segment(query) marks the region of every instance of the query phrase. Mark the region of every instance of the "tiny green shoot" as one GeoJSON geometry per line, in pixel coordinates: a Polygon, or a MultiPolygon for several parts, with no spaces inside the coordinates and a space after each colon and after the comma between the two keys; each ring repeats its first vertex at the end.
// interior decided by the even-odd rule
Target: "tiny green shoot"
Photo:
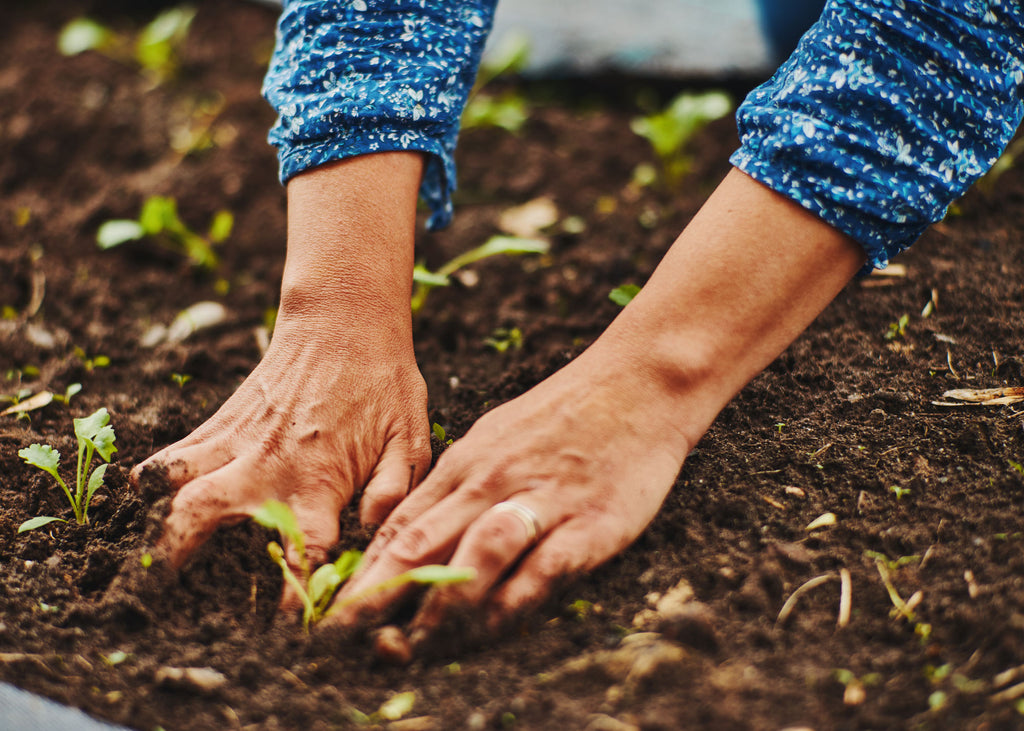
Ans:
{"type": "Polygon", "coordinates": [[[109,357],[105,355],[98,355],[90,357],[83,348],[76,346],[73,349],[73,353],[82,363],[87,372],[92,372],[97,368],[105,368],[110,366],[111,362],[109,357]]]}
{"type": "MultiPolygon", "coordinates": [[[[48,445],[33,444],[18,451],[18,455],[28,463],[51,475],[64,492],[73,510],[76,522],[80,525],[88,524],[88,507],[95,492],[102,486],[106,470],[112,456],[117,450],[114,445],[115,435],[113,427],[109,425],[110,417],[106,409],[102,408],[87,417],[74,419],[74,430],[78,445],[78,456],[73,492],[59,473],[60,453],[48,445]],[[95,455],[101,457],[102,463],[89,473],[95,455]]],[[[23,523],[18,529],[18,533],[38,528],[55,521],[68,522],[63,519],[49,516],[38,516],[23,523]]]]}
{"type": "Polygon", "coordinates": [[[530,53],[529,41],[525,36],[515,35],[508,37],[505,43],[492,51],[480,66],[475,84],[464,110],[461,122],[461,129],[495,127],[514,133],[518,132],[529,118],[529,103],[519,91],[512,89],[496,95],[481,92],[483,88],[500,76],[517,73],[525,67],[530,53]]]}
{"type": "Polygon", "coordinates": [[[641,287],[635,284],[623,284],[611,290],[608,296],[611,301],[621,307],[623,307],[630,303],[641,290],[641,287]]]}
{"type": "Polygon", "coordinates": [[[448,437],[444,428],[438,423],[434,422],[431,427],[433,435],[442,443],[446,445],[451,445],[454,440],[448,437]]]}
{"type": "Polygon", "coordinates": [[[412,569],[351,596],[332,605],[335,595],[341,586],[358,568],[362,555],[358,550],[345,551],[335,562],[326,564],[311,573],[305,549],[304,536],[290,507],[281,501],[269,500],[252,516],[261,526],[277,530],[294,547],[299,563],[299,577],[284,559],[284,550],[280,544],[272,541],[268,546],[268,553],[281,569],[284,579],[298,595],[303,605],[303,626],[307,631],[334,610],[361,601],[370,595],[412,583],[435,585],[468,581],[475,577],[475,570],[468,568],[457,568],[440,565],[426,565],[412,569]]]}
{"type": "Polygon", "coordinates": [[[1011,459],[1008,459],[1008,463],[1011,468],[1024,476],[1024,465],[1020,462],[1015,461],[1011,459]]]}
{"type": "Polygon", "coordinates": [[[518,350],[522,348],[523,338],[521,330],[516,327],[507,329],[505,328],[498,328],[493,332],[491,336],[485,339],[484,343],[500,353],[504,353],[510,349],[518,350]]]}
{"type": "Polygon", "coordinates": [[[438,287],[448,286],[452,275],[459,270],[483,259],[497,255],[536,254],[546,254],[549,250],[549,243],[543,240],[518,237],[497,235],[492,237],[482,245],[455,257],[435,271],[430,271],[418,263],[414,269],[413,278],[415,285],[411,301],[411,308],[414,315],[421,310],[430,291],[438,287]]]}
{"type": "Polygon", "coordinates": [[[416,698],[416,693],[411,691],[394,694],[387,700],[374,712],[367,714],[354,707],[350,709],[352,720],[358,725],[376,725],[383,721],[397,721],[412,711],[416,698]]]}
{"type": "Polygon", "coordinates": [[[91,19],[83,17],[74,19],[64,26],[58,38],[58,49],[64,56],[72,56],[91,50],[102,54],[118,62],[136,65],[153,83],[161,83],[175,76],[179,65],[179,53],[196,12],[193,8],[186,6],[164,10],[134,36],[120,33],[91,19]]]}
{"type": "Polygon", "coordinates": [[[634,133],[648,140],[660,162],[664,179],[670,186],[675,185],[688,173],[692,164],[692,159],[687,153],[687,147],[692,138],[709,123],[728,114],[732,107],[731,99],[724,92],[712,91],[701,94],[683,93],[672,100],[664,110],[647,116],[637,117],[632,121],[631,128],[634,133]]]}
{"type": "Polygon", "coordinates": [[[170,380],[174,383],[181,389],[193,378],[191,375],[174,372],[170,375],[170,380]]]}
{"type": "Polygon", "coordinates": [[[53,400],[64,404],[65,405],[70,405],[71,398],[79,393],[82,389],[81,383],[70,383],[63,394],[53,394],[53,400]]]}
{"type": "Polygon", "coordinates": [[[910,494],[911,490],[909,487],[905,487],[897,485],[891,485],[888,489],[896,496],[897,500],[902,500],[903,497],[910,494]]]}
{"type": "Polygon", "coordinates": [[[903,313],[898,320],[889,324],[885,337],[888,340],[893,340],[905,336],[909,323],[909,315],[903,313]]]}
{"type": "Polygon", "coordinates": [[[206,269],[213,269],[219,261],[213,247],[223,242],[230,236],[234,223],[233,215],[229,211],[221,210],[215,214],[205,235],[200,235],[188,227],[179,217],[176,199],[162,196],[152,196],[144,202],[138,220],[116,219],[107,221],[101,225],[97,232],[97,243],[101,249],[106,250],[128,242],[147,238],[152,239],[165,248],[187,257],[194,266],[206,269]]]}

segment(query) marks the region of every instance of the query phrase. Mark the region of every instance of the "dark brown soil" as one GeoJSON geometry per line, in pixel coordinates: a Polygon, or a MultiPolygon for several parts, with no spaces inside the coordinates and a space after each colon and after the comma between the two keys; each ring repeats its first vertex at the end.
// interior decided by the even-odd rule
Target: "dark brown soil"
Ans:
{"type": "MultiPolygon", "coordinates": [[[[154,497],[131,494],[125,477],[132,465],[199,425],[237,386],[260,357],[254,330],[275,303],[284,250],[284,199],[265,134],[273,116],[257,92],[272,40],[273,14],[262,7],[222,0],[201,3],[177,80],[152,88],[134,69],[93,53],[63,59],[54,47],[62,23],[86,11],[128,30],[153,15],[149,3],[15,2],[0,33],[0,257],[0,394],[84,385],[69,407],[54,403],[24,419],[0,417],[0,679],[136,729],[323,729],[349,726],[353,707],[369,714],[396,691],[416,690],[413,728],[576,729],[599,712],[644,729],[1009,728],[1023,722],[1012,700],[993,699],[999,673],[1024,662],[1024,473],[1024,419],[1020,406],[935,406],[946,389],[1024,385],[1024,177],[1012,169],[988,195],[975,191],[903,259],[907,276],[852,283],[806,333],[727,407],[688,460],[660,516],[626,553],[590,576],[571,583],[543,611],[500,640],[453,644],[402,669],[380,664],[365,641],[305,636],[274,618],[281,578],[264,553],[269,534],[248,524],[222,530],[170,586],[125,594],[117,573],[136,567],[154,497]],[[57,488],[16,453],[37,440],[73,453],[70,420],[103,406],[111,411],[120,449],[86,527],[60,524],[16,536],[17,525],[34,515],[69,513],[57,488]],[[196,272],[178,257],[144,243],[101,253],[93,240],[101,221],[134,215],[151,194],[173,195],[188,223],[202,229],[218,208],[233,210],[238,223],[215,274],[196,272]],[[663,592],[685,579],[704,607],[682,628],[657,672],[623,683],[606,661],[573,675],[562,664],[617,647],[651,592],[663,592]],[[142,348],[141,333],[201,300],[217,300],[229,310],[227,321],[174,347],[142,348]],[[190,105],[221,95],[213,148],[181,158],[168,142],[190,105]],[[837,629],[838,580],[806,592],[783,627],[775,622],[784,601],[807,580],[844,569],[851,575],[853,617],[837,629]],[[913,559],[890,574],[903,600],[922,592],[913,623],[897,617],[870,551],[913,559]],[[228,683],[206,692],[156,681],[161,667],[213,667],[228,683]],[[110,366],[87,370],[74,348],[111,358],[110,366]],[[837,525],[808,533],[807,524],[826,511],[837,515],[837,525]],[[886,340],[889,325],[907,313],[904,336],[886,340]],[[939,306],[929,319],[919,314],[935,290],[939,306]],[[181,388],[171,380],[173,372],[193,377],[181,388]]],[[[431,417],[458,437],[485,410],[526,390],[584,348],[618,312],[607,292],[623,282],[641,283],[726,168],[736,129],[724,120],[701,135],[693,174],[673,193],[629,186],[633,167],[652,156],[629,128],[634,96],[622,85],[529,87],[535,110],[521,135],[478,129],[463,135],[459,212],[450,231],[421,237],[422,256],[433,266],[489,237],[502,210],[542,195],[587,223],[582,234],[556,233],[549,257],[486,262],[476,267],[481,284],[434,291],[417,323],[418,358],[431,392],[431,417]],[[524,347],[499,354],[483,341],[498,327],[522,329],[524,347]]],[[[366,535],[349,529],[345,547],[365,545],[366,535]]]]}

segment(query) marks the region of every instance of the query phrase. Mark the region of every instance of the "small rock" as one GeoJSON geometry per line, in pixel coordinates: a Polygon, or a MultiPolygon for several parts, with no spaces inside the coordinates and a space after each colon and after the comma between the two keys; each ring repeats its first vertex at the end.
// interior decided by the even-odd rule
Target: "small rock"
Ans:
{"type": "Polygon", "coordinates": [[[388,731],[439,731],[441,727],[437,719],[430,716],[421,716],[391,722],[386,727],[388,731]]]}
{"type": "Polygon", "coordinates": [[[588,719],[585,731],[640,731],[640,727],[633,724],[624,722],[605,714],[593,714],[588,719]]]}
{"type": "Polygon", "coordinates": [[[487,720],[485,715],[478,711],[471,714],[468,718],[466,724],[467,731],[484,731],[487,726],[487,720]]]}
{"type": "Polygon", "coordinates": [[[194,690],[204,692],[213,692],[226,684],[228,680],[226,676],[211,668],[206,667],[202,668],[190,667],[184,668],[164,666],[157,670],[154,677],[155,682],[160,685],[187,690],[194,690]]]}
{"type": "Polygon", "coordinates": [[[379,628],[374,635],[374,651],[377,658],[384,662],[395,665],[407,665],[412,659],[413,653],[409,640],[401,629],[393,625],[389,625],[379,628]]]}

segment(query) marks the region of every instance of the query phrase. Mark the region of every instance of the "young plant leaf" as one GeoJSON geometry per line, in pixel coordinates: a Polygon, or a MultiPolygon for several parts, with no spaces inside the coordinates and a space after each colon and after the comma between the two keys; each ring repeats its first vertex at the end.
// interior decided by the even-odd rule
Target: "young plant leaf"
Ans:
{"type": "Polygon", "coordinates": [[[641,291],[641,287],[634,284],[623,284],[612,290],[608,295],[610,300],[616,304],[623,307],[631,302],[634,297],[641,291]]]}
{"type": "Polygon", "coordinates": [[[108,220],[101,225],[97,232],[97,243],[100,249],[106,250],[127,242],[143,238],[147,233],[143,226],[137,221],[122,219],[108,220]]]}
{"type": "Polygon", "coordinates": [[[234,216],[230,211],[222,210],[216,213],[211,223],[208,233],[208,237],[211,243],[220,243],[226,240],[230,235],[233,229],[234,221],[234,216]]]}
{"type": "Polygon", "coordinates": [[[103,428],[109,423],[109,414],[105,408],[101,408],[87,417],[77,418],[73,420],[75,436],[78,440],[91,441],[96,438],[102,428],[103,428]]]}
{"type": "Polygon", "coordinates": [[[310,576],[308,587],[309,597],[315,609],[315,616],[320,615],[330,602],[343,580],[338,573],[336,566],[332,562],[321,566],[310,576]]]}
{"type": "Polygon", "coordinates": [[[54,522],[68,522],[64,519],[46,516],[37,516],[26,521],[19,526],[17,533],[27,532],[41,527],[54,522]]]}
{"type": "Polygon", "coordinates": [[[425,565],[407,571],[402,575],[409,581],[421,584],[429,584],[434,585],[452,583],[459,583],[473,580],[476,576],[476,570],[469,567],[454,567],[443,565],[425,565]]]}
{"type": "Polygon", "coordinates": [[[58,39],[58,49],[62,55],[73,56],[88,50],[101,49],[111,41],[113,34],[109,29],[94,21],[87,18],[77,18],[65,24],[58,39]]]}
{"type": "Polygon", "coordinates": [[[299,527],[294,514],[288,505],[280,501],[274,500],[267,500],[253,515],[253,519],[264,527],[278,530],[288,541],[292,543],[300,554],[305,555],[304,537],[299,527]]]}
{"type": "Polygon", "coordinates": [[[28,447],[19,450],[18,455],[24,459],[27,463],[36,467],[48,473],[59,480],[60,478],[57,472],[60,461],[60,456],[59,452],[48,445],[33,444],[28,447]]]}
{"type": "Polygon", "coordinates": [[[360,550],[347,550],[334,563],[335,571],[343,582],[352,576],[358,568],[361,562],[363,554],[360,550]]]}
{"type": "Polygon", "coordinates": [[[92,473],[89,478],[85,500],[85,506],[88,506],[94,493],[104,484],[105,473],[109,465],[105,463],[99,465],[92,473]]]}
{"type": "Polygon", "coordinates": [[[105,462],[109,462],[113,453],[118,449],[114,446],[115,436],[114,430],[112,426],[107,425],[100,429],[98,433],[90,440],[94,447],[97,453],[105,462]]]}
{"type": "Polygon", "coordinates": [[[414,266],[413,275],[413,281],[418,284],[428,285],[432,287],[439,287],[448,286],[450,283],[449,277],[428,271],[421,263],[414,266]]]}

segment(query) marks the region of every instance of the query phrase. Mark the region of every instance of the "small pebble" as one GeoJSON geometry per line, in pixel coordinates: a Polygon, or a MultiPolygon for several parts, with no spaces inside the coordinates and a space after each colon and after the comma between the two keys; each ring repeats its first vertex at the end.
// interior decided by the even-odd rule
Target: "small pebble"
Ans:
{"type": "Polygon", "coordinates": [[[228,679],[221,673],[211,668],[206,667],[202,668],[191,667],[183,668],[165,666],[156,671],[154,678],[156,684],[188,690],[196,690],[204,692],[211,692],[225,685],[228,679]]]}
{"type": "Polygon", "coordinates": [[[407,665],[412,659],[413,653],[409,640],[401,629],[392,625],[388,625],[377,630],[374,635],[374,651],[377,658],[384,662],[395,665],[407,665]]]}

